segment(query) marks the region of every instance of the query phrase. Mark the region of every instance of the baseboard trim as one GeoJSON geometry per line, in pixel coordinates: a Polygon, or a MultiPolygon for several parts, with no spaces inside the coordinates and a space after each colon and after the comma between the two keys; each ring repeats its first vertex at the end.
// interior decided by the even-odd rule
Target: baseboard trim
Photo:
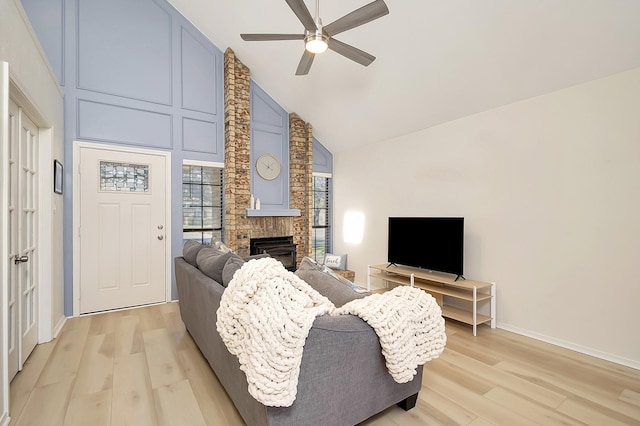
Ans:
{"type": "Polygon", "coordinates": [[[618,364],[638,370],[640,370],[640,361],[633,360],[579,345],[559,339],[554,338],[549,336],[534,332],[504,323],[498,323],[496,327],[504,330],[528,337],[574,351],[618,364]]]}
{"type": "Polygon", "coordinates": [[[7,426],[10,424],[10,420],[11,420],[10,416],[5,411],[0,418],[0,426],[7,426]]]}
{"type": "Polygon", "coordinates": [[[57,338],[66,323],[68,317],[64,316],[63,315],[54,328],[53,333],[53,339],[57,338]]]}

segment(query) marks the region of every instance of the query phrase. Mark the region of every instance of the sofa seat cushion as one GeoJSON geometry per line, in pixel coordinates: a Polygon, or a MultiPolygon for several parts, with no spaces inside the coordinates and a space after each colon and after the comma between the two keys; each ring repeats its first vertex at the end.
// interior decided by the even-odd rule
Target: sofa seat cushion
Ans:
{"type": "Polygon", "coordinates": [[[306,282],[318,292],[329,299],[336,307],[340,307],[349,302],[356,299],[360,299],[370,294],[370,293],[357,290],[357,286],[340,276],[331,272],[331,270],[319,264],[309,257],[304,257],[301,262],[300,266],[295,274],[306,282]]]}
{"type": "Polygon", "coordinates": [[[233,253],[229,252],[224,252],[212,247],[204,247],[198,252],[196,260],[198,268],[206,275],[221,285],[223,281],[223,270],[226,263],[233,253]]]}

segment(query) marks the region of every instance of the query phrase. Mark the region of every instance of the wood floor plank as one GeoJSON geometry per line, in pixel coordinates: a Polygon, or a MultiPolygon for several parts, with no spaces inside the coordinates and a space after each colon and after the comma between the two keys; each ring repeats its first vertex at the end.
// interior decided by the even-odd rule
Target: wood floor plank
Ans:
{"type": "Polygon", "coordinates": [[[112,388],[113,374],[114,336],[112,332],[111,334],[92,335],[88,336],[79,368],[73,392],[74,397],[84,396],[112,388]]]}
{"type": "Polygon", "coordinates": [[[464,406],[479,417],[481,417],[493,423],[501,425],[535,425],[536,423],[524,417],[519,413],[509,408],[488,399],[474,391],[467,388],[465,384],[469,381],[459,381],[459,377],[449,377],[435,369],[429,372],[428,386],[434,389],[450,399],[456,399],[464,401],[464,406]]]}
{"type": "Polygon", "coordinates": [[[454,381],[461,386],[465,388],[467,392],[474,393],[478,395],[482,395],[489,391],[496,385],[494,381],[487,381],[474,374],[469,374],[469,372],[463,370],[448,362],[447,357],[443,356],[426,364],[423,371],[423,377],[435,373],[448,378],[450,380],[454,381]]]}
{"type": "Polygon", "coordinates": [[[479,417],[457,402],[442,395],[435,390],[427,386],[423,385],[418,398],[420,406],[424,406],[426,411],[433,420],[427,424],[467,424],[479,417]]]}
{"type": "Polygon", "coordinates": [[[560,373],[554,370],[549,371],[542,366],[533,366],[512,361],[505,361],[498,364],[497,368],[522,377],[526,376],[531,378],[544,386],[549,386],[550,388],[561,389],[569,396],[580,397],[602,407],[607,407],[628,417],[640,420],[640,408],[619,399],[617,395],[612,395],[607,389],[603,389],[592,383],[590,379],[582,376],[574,376],[571,370],[560,373]]]}
{"type": "Polygon", "coordinates": [[[161,305],[153,305],[134,310],[135,312],[140,317],[142,330],[145,331],[161,329],[165,329],[166,325],[162,314],[161,305]]]}
{"type": "Polygon", "coordinates": [[[198,426],[207,426],[194,394],[188,380],[181,381],[154,389],[156,408],[160,425],[167,426],[181,425],[198,426]]]}
{"type": "Polygon", "coordinates": [[[136,315],[123,315],[118,317],[115,323],[115,329],[114,357],[126,356],[136,353],[144,352],[144,343],[142,337],[142,331],[140,325],[140,318],[136,315]]]}
{"type": "Polygon", "coordinates": [[[136,353],[114,359],[114,370],[111,417],[113,425],[157,425],[158,422],[155,409],[154,398],[150,383],[149,372],[145,353],[136,353]]]}
{"type": "Polygon", "coordinates": [[[214,426],[219,424],[230,425],[242,425],[243,421],[235,406],[214,374],[211,374],[211,369],[208,363],[201,353],[197,350],[181,350],[177,353],[178,359],[185,371],[199,406],[208,425],[214,426]]]}
{"type": "Polygon", "coordinates": [[[98,314],[88,316],[91,321],[88,333],[90,336],[106,334],[113,333],[115,329],[115,323],[118,317],[122,316],[122,311],[116,311],[108,313],[110,315],[98,314]]]}
{"type": "Polygon", "coordinates": [[[21,413],[43,370],[58,340],[56,339],[50,342],[36,346],[32,353],[28,358],[23,366],[23,370],[16,375],[10,385],[10,402],[9,411],[11,415],[21,413]]]}
{"type": "Polygon", "coordinates": [[[640,407],[640,393],[625,388],[621,394],[619,399],[623,401],[637,406],[640,407]]]}
{"type": "Polygon", "coordinates": [[[145,345],[145,350],[151,381],[152,388],[155,389],[159,387],[173,384],[181,381],[186,378],[184,371],[178,362],[176,356],[173,346],[173,341],[168,331],[163,328],[143,332],[143,338],[145,345]]]}
{"type": "Polygon", "coordinates": [[[10,423],[18,426],[23,426],[62,425],[69,401],[71,391],[75,377],[72,375],[67,375],[52,383],[36,386],[32,392],[24,408],[15,422],[10,423]]]}
{"type": "Polygon", "coordinates": [[[588,425],[595,426],[618,426],[639,424],[636,422],[602,406],[596,406],[584,400],[572,397],[567,399],[558,409],[559,412],[563,413],[588,425]]]}
{"type": "Polygon", "coordinates": [[[111,426],[111,406],[112,392],[110,388],[96,393],[75,397],[71,399],[64,420],[63,426],[111,426]]]}
{"type": "Polygon", "coordinates": [[[488,368],[484,363],[473,358],[463,353],[451,350],[446,353],[446,361],[451,364],[470,375],[474,375],[486,381],[492,382],[497,386],[512,390],[514,392],[525,395],[543,405],[554,408],[558,407],[566,398],[566,395],[554,391],[516,376],[495,368],[488,368]]]}
{"type": "Polygon", "coordinates": [[[90,321],[85,321],[86,327],[77,327],[67,330],[63,330],[58,338],[59,339],[38,381],[37,386],[42,386],[56,382],[62,379],[77,373],[86,341],[90,321]]]}
{"type": "Polygon", "coordinates": [[[488,399],[505,406],[520,413],[525,417],[541,425],[569,425],[576,424],[576,420],[545,406],[538,404],[534,401],[523,397],[519,394],[500,387],[495,387],[484,395],[488,399]]]}

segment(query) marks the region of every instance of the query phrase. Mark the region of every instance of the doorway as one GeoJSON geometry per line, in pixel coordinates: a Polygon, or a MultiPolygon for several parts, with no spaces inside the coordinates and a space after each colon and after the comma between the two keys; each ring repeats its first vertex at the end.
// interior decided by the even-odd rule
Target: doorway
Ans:
{"type": "Polygon", "coordinates": [[[74,193],[74,268],[77,272],[74,279],[74,313],[83,314],[163,302],[170,299],[170,240],[169,219],[170,153],[84,143],[77,143],[74,147],[74,193]]]}
{"type": "Polygon", "coordinates": [[[38,128],[20,107],[10,98],[8,125],[9,123],[8,170],[9,179],[8,186],[8,235],[9,257],[8,271],[9,279],[7,304],[8,312],[8,354],[9,382],[21,368],[35,347],[38,339],[38,186],[38,128]]]}

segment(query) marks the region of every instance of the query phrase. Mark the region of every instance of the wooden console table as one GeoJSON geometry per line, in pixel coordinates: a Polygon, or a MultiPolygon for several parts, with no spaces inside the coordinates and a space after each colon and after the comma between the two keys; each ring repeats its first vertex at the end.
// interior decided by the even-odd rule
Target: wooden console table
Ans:
{"type": "Polygon", "coordinates": [[[367,288],[370,292],[372,278],[386,281],[386,286],[390,282],[402,285],[408,285],[425,290],[433,296],[441,308],[443,317],[453,319],[473,326],[473,336],[477,335],[477,324],[490,323],[491,328],[495,328],[496,324],[495,315],[495,283],[491,283],[461,279],[455,281],[454,277],[449,275],[401,265],[397,266],[385,264],[368,266],[367,288]],[[488,304],[489,315],[480,314],[478,310],[488,304]]]}

